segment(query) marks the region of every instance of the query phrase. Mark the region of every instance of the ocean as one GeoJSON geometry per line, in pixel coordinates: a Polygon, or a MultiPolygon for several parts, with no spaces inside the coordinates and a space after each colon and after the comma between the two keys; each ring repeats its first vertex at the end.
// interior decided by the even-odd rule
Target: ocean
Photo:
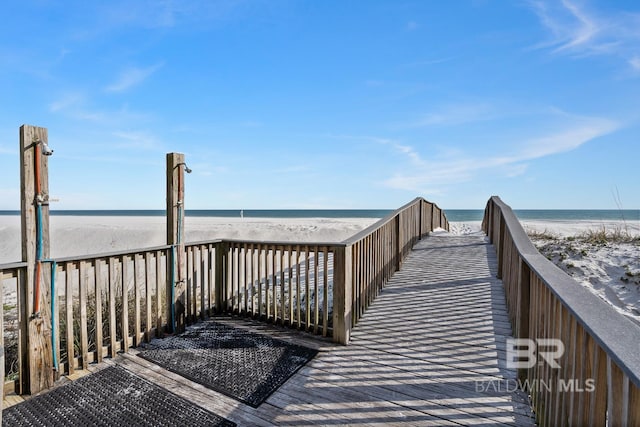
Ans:
{"type": "MultiPolygon", "coordinates": [[[[381,218],[394,211],[389,209],[297,209],[275,210],[238,209],[212,210],[192,210],[186,209],[186,217],[233,217],[237,218],[242,215],[246,218],[314,218],[318,217],[327,218],[381,218]]],[[[514,212],[519,219],[526,220],[587,220],[592,221],[611,220],[640,221],[640,210],[633,209],[617,210],[523,210],[515,209],[514,212]]],[[[165,210],[51,210],[50,216],[165,216],[165,210]]],[[[481,221],[485,210],[471,209],[445,209],[445,213],[449,221],[456,222],[481,221]]],[[[18,216],[20,211],[0,211],[0,215],[18,216]]]]}

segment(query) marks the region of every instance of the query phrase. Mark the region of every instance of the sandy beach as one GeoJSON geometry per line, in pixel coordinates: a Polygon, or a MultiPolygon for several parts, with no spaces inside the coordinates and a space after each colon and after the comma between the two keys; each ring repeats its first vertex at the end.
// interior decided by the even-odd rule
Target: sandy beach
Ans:
{"type": "MultiPolygon", "coordinates": [[[[618,221],[523,221],[524,229],[538,237],[533,238],[534,243],[543,254],[584,286],[611,304],[619,311],[640,324],[640,241],[595,243],[582,240],[579,236],[587,231],[608,230],[622,230],[633,236],[640,236],[640,224],[632,222],[626,223],[618,221]]],[[[51,257],[79,256],[114,251],[137,249],[165,244],[165,217],[52,216],[50,220],[51,234],[51,257]]],[[[376,222],[375,218],[244,218],[186,217],[185,222],[185,241],[192,242],[223,238],[238,239],[313,242],[339,242],[376,222]]],[[[16,216],[0,216],[0,264],[20,261],[20,219],[16,216]]],[[[451,222],[451,234],[456,235],[480,232],[481,222],[451,222]]]]}
{"type": "MultiPolygon", "coordinates": [[[[166,221],[164,217],[122,216],[50,216],[50,245],[51,257],[65,257],[144,248],[166,244],[166,221]]],[[[220,239],[233,239],[267,241],[339,242],[376,222],[377,218],[261,218],[185,217],[185,242],[193,242],[220,239]]],[[[20,218],[16,216],[0,216],[0,264],[18,261],[21,255],[20,228],[20,218]]]]}

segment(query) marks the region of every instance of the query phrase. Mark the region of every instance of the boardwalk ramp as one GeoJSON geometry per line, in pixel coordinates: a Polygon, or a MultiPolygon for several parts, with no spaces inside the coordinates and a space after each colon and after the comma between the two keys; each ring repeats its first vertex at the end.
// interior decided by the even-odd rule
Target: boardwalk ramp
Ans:
{"type": "Polygon", "coordinates": [[[315,339],[296,331],[245,319],[217,317],[216,322],[318,350],[317,355],[256,407],[226,394],[203,386],[196,381],[137,356],[139,349],[119,355],[113,362],[135,375],[223,419],[240,425],[264,426],[345,425],[363,426],[388,425],[406,426],[503,425],[519,426],[534,425],[528,397],[516,387],[516,373],[506,367],[505,342],[511,335],[502,283],[496,278],[497,264],[494,250],[483,234],[457,236],[442,232],[421,239],[353,330],[349,346],[337,345],[327,340],[315,339]]]}

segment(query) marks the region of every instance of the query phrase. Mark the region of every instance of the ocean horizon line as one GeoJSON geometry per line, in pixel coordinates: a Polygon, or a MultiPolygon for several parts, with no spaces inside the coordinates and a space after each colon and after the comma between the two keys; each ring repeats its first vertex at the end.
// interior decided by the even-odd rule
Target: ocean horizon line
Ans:
{"type": "MultiPolygon", "coordinates": [[[[188,209],[184,212],[186,217],[261,218],[382,218],[395,211],[391,209],[188,209]]],[[[613,220],[640,221],[640,209],[513,209],[516,216],[522,220],[613,220]]],[[[166,215],[166,209],[87,209],[85,210],[50,210],[50,216],[150,216],[157,217],[166,215]]],[[[446,216],[451,222],[481,221],[484,214],[484,209],[444,209],[446,216]]],[[[21,211],[15,210],[0,210],[0,216],[19,216],[21,211]]]]}

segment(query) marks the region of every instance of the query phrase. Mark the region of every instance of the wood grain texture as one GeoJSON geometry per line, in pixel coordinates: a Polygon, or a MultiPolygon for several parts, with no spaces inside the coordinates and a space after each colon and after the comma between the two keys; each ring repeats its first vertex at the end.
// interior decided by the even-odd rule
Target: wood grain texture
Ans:
{"type": "MultiPolygon", "coordinates": [[[[402,269],[391,278],[385,288],[351,332],[350,346],[343,346],[290,329],[235,317],[217,317],[216,321],[320,350],[319,354],[275,392],[259,408],[254,408],[167,371],[134,355],[137,350],[118,356],[115,362],[159,385],[243,426],[248,425],[347,425],[360,426],[383,425],[495,425],[534,426],[526,396],[521,393],[485,387],[491,381],[504,385],[516,378],[515,370],[506,369],[504,362],[505,340],[511,333],[501,282],[495,278],[496,261],[481,236],[463,238],[425,238],[405,260],[402,269]],[[410,313],[397,307],[411,307],[410,313]],[[486,384],[480,391],[475,384],[486,384]]],[[[337,269],[345,268],[338,263],[337,269]]]]}
{"type": "Polygon", "coordinates": [[[22,261],[27,263],[24,280],[20,280],[19,299],[23,304],[20,311],[20,322],[21,352],[24,356],[21,364],[20,375],[21,388],[24,392],[35,393],[53,386],[53,370],[51,336],[50,288],[49,266],[43,262],[40,268],[42,273],[36,284],[37,244],[37,199],[39,195],[41,200],[42,259],[49,259],[49,194],[48,157],[41,154],[41,150],[35,148],[43,142],[48,142],[48,132],[46,128],[27,125],[22,125],[19,132],[21,208],[22,261]],[[36,295],[38,295],[38,313],[34,313],[36,295]],[[40,183],[36,182],[36,168],[39,169],[40,183]]]}

